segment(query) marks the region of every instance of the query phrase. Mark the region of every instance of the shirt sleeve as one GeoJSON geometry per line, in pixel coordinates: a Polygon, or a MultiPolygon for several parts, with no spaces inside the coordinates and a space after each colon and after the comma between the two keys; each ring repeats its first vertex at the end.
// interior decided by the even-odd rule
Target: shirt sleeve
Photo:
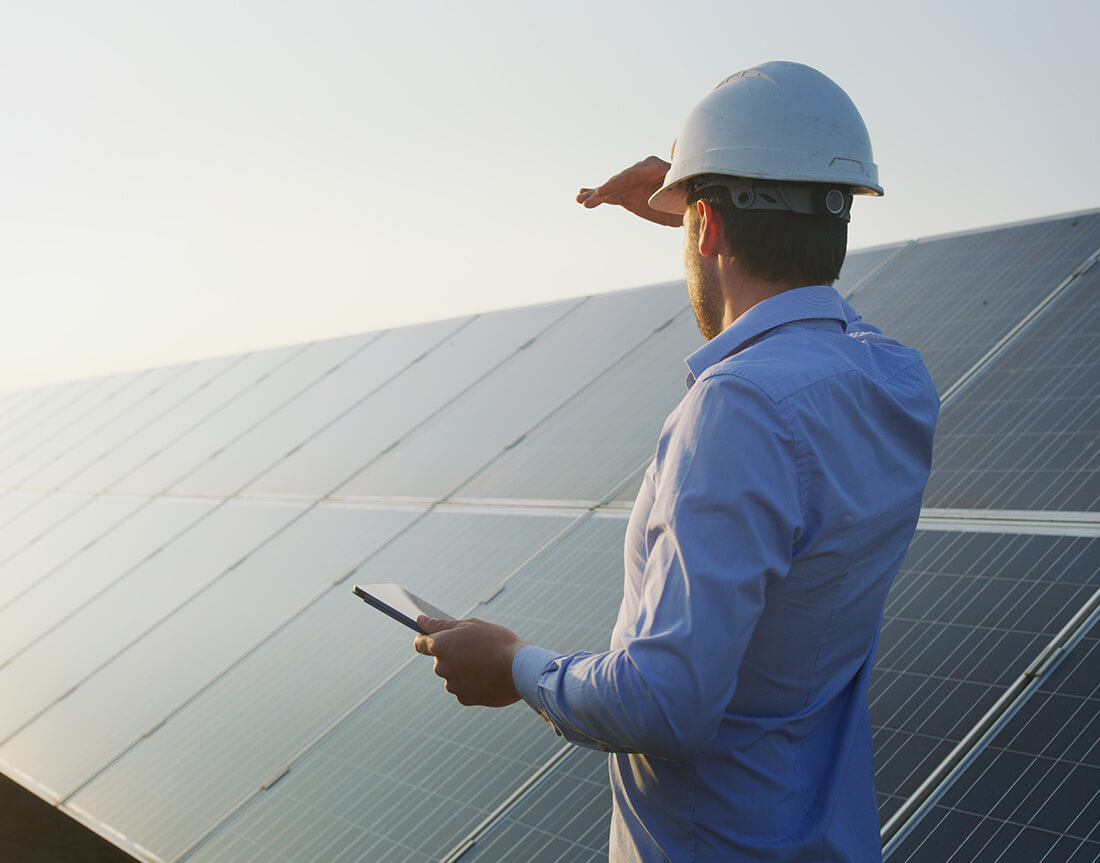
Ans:
{"type": "Polygon", "coordinates": [[[570,741],[610,751],[637,752],[664,758],[687,757],[713,737],[736,687],[738,669],[761,613],[768,581],[786,576],[801,525],[802,502],[797,467],[799,450],[780,406],[753,384],[728,373],[702,375],[665,426],[658,446],[654,503],[644,530],[647,554],[636,615],[620,633],[619,648],[600,654],[559,655],[535,647],[523,647],[513,662],[513,678],[523,699],[570,741]]]}

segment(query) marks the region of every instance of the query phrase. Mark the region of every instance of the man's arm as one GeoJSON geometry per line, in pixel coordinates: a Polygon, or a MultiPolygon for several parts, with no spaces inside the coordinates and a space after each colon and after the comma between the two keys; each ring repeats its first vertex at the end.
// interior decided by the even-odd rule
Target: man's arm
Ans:
{"type": "Polygon", "coordinates": [[[596,188],[582,188],[577,195],[577,201],[587,208],[593,208],[605,203],[621,206],[639,217],[658,224],[674,227],[682,227],[682,217],[655,210],[648,205],[649,198],[662,186],[670,164],[655,156],[650,156],[612,177],[596,188]]]}
{"type": "Polygon", "coordinates": [[[563,656],[525,645],[512,632],[502,638],[504,651],[472,641],[453,652],[449,631],[436,636],[437,673],[448,676],[448,690],[468,700],[459,677],[473,687],[480,677],[495,681],[490,698],[519,695],[568,739],[588,746],[674,758],[691,754],[713,736],[736,687],[738,668],[763,608],[766,583],[789,572],[793,544],[801,527],[801,503],[794,443],[779,409],[751,383],[726,375],[701,379],[687,396],[675,423],[662,435],[655,503],[646,527],[647,561],[638,613],[622,636],[623,647],[601,654],[581,653],[563,656]],[[514,680],[506,680],[507,655],[512,657],[514,680]]]}

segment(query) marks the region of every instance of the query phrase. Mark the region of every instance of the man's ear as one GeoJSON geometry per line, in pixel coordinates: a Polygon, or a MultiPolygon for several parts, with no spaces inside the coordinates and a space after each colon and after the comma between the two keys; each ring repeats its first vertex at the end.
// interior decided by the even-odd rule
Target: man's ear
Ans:
{"type": "Polygon", "coordinates": [[[720,214],[708,201],[700,200],[694,204],[699,221],[698,242],[698,250],[701,256],[709,258],[717,256],[722,250],[724,237],[724,223],[720,214]]]}

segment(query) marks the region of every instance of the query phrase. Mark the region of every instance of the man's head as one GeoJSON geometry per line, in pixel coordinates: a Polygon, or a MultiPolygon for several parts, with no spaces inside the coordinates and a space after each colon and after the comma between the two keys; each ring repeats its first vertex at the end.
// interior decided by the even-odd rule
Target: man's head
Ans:
{"type": "Polygon", "coordinates": [[[684,259],[691,300],[703,336],[712,338],[752,302],[791,288],[835,282],[844,261],[851,199],[854,194],[882,195],[867,130],[855,106],[840,87],[815,69],[796,63],[772,61],[728,77],[693,109],[675,146],[664,184],[648,201],[652,209],[685,217],[684,259]]]}
{"type": "Polygon", "coordinates": [[[747,275],[793,287],[832,283],[837,279],[845,257],[847,238],[847,220],[826,213],[808,214],[776,209],[740,209],[734,205],[730,192],[725,186],[711,181],[711,175],[701,175],[686,181],[686,202],[689,208],[702,199],[711,205],[721,217],[729,254],[737,258],[747,275]]]}

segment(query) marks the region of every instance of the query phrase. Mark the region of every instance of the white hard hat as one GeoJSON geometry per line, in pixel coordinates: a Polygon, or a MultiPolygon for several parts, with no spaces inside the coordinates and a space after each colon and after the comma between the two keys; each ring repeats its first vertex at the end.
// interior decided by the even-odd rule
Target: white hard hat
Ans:
{"type": "Polygon", "coordinates": [[[705,173],[777,182],[833,184],[852,194],[882,195],[867,129],[855,105],[838,85],[815,69],[795,62],[773,61],[740,72],[724,80],[692,110],[677,141],[664,186],[649,199],[651,208],[679,215],[688,206],[683,181],[705,173]]]}

